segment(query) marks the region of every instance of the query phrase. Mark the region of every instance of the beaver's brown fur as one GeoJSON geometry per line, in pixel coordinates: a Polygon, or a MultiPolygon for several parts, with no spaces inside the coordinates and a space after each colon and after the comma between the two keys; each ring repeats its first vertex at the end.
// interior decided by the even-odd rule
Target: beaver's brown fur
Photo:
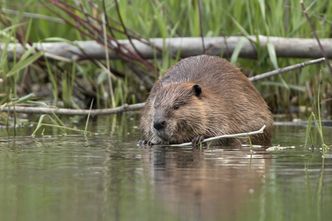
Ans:
{"type": "Polygon", "coordinates": [[[151,144],[159,144],[180,143],[192,141],[196,141],[200,138],[205,138],[219,135],[246,132],[260,129],[263,125],[267,125],[264,134],[256,135],[251,138],[252,144],[270,145],[271,141],[271,134],[273,122],[271,114],[267,105],[264,100],[246,76],[237,68],[227,61],[221,58],[212,56],[203,55],[184,59],[170,68],[162,79],[156,82],[151,91],[142,114],[140,126],[143,132],[145,141],[151,144]]]}

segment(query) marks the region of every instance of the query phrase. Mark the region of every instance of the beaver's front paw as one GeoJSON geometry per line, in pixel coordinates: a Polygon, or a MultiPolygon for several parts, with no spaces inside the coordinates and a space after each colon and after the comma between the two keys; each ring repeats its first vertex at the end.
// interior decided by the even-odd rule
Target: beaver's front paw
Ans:
{"type": "Polygon", "coordinates": [[[204,136],[200,135],[201,136],[197,136],[192,139],[192,144],[193,148],[197,148],[202,147],[202,143],[203,145],[202,141],[204,140],[204,136]]]}
{"type": "Polygon", "coordinates": [[[149,147],[153,145],[154,144],[150,141],[146,140],[140,140],[137,142],[137,146],[142,147],[149,147]]]}

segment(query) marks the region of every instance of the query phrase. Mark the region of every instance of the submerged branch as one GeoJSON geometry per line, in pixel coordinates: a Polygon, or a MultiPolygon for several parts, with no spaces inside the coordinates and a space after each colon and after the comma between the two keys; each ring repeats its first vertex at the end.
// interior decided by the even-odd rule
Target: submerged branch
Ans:
{"type": "Polygon", "coordinates": [[[302,120],[298,121],[275,121],[274,124],[276,126],[301,126],[306,127],[311,124],[311,126],[317,127],[318,123],[322,124],[322,126],[327,127],[332,127],[332,120],[321,120],[321,122],[319,122],[315,121],[310,123],[310,122],[302,120]]]}
{"type": "MultiPolygon", "coordinates": [[[[232,36],[228,37],[204,37],[204,43],[206,50],[206,54],[219,56],[230,57],[240,41],[245,41],[238,56],[245,58],[257,58],[257,50],[252,42],[257,42],[261,47],[265,47],[268,43],[273,45],[278,57],[316,58],[322,57],[322,53],[320,48],[317,44],[316,39],[302,38],[289,38],[261,36],[250,36],[246,38],[241,36],[232,36]]],[[[149,39],[150,45],[145,44],[141,41],[134,39],[130,40],[113,40],[109,43],[112,45],[120,44],[130,52],[137,54],[136,51],[145,59],[151,59],[162,56],[162,52],[155,48],[164,48],[169,51],[171,55],[175,55],[179,53],[180,57],[187,57],[201,54],[203,50],[202,41],[201,37],[184,37],[182,38],[155,38],[149,39]],[[136,48],[135,50],[132,45],[136,48]]],[[[75,41],[71,43],[60,42],[34,43],[33,45],[38,51],[42,51],[54,56],[61,57],[74,61],[78,60],[97,59],[106,59],[104,46],[95,41],[75,41]]],[[[26,48],[19,44],[9,44],[7,48],[5,44],[0,44],[0,54],[2,50],[8,50],[8,59],[13,60],[15,55],[18,60],[23,54],[26,48]]],[[[325,51],[326,58],[332,58],[332,39],[320,39],[321,44],[325,51]]],[[[110,50],[109,59],[119,59],[120,55],[114,50],[110,50]]]]}
{"type": "MultiPolygon", "coordinates": [[[[259,130],[249,132],[233,134],[226,134],[218,136],[208,138],[203,140],[202,143],[206,143],[206,142],[218,140],[227,138],[231,138],[244,137],[252,135],[259,134],[263,133],[266,126],[267,125],[263,125],[259,130]]],[[[192,142],[186,142],[188,143],[177,144],[173,144],[169,146],[191,146],[192,144],[192,142]]]]}

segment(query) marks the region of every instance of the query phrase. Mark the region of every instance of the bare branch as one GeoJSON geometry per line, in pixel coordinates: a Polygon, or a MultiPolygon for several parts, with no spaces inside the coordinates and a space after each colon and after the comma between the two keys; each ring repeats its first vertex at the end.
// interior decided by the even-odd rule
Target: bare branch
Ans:
{"type": "Polygon", "coordinates": [[[89,115],[93,116],[98,115],[105,115],[123,113],[123,112],[140,110],[144,107],[144,103],[136,103],[138,104],[133,104],[131,105],[125,104],[121,106],[115,108],[103,109],[94,109],[90,110],[84,109],[85,110],[73,109],[60,108],[44,107],[34,107],[16,106],[10,105],[12,106],[1,106],[0,108],[0,112],[11,112],[31,114],[48,114],[69,115],[89,115]]]}
{"type": "MultiPolygon", "coordinates": [[[[126,36],[130,44],[134,50],[140,57],[141,59],[142,57],[140,53],[135,46],[132,41],[132,38],[128,32],[127,27],[125,25],[121,15],[120,8],[118,1],[119,0],[114,0],[115,4],[116,11],[118,15],[119,21],[123,29],[124,33],[126,36]]],[[[105,14],[107,13],[106,10],[105,1],[103,1],[104,8],[104,12],[105,14]]]]}
{"type": "MultiPolygon", "coordinates": [[[[259,134],[263,133],[266,126],[267,125],[263,125],[259,130],[249,132],[233,134],[226,134],[218,136],[208,138],[203,140],[202,143],[204,143],[217,140],[228,138],[246,137],[250,136],[251,135],[259,134]]],[[[173,144],[169,146],[191,146],[192,144],[192,142],[186,142],[188,143],[177,144],[173,144]]]]}
{"type": "Polygon", "coordinates": [[[324,57],[322,58],[321,58],[300,63],[293,65],[288,66],[271,71],[261,74],[248,78],[250,79],[248,80],[255,81],[270,77],[291,71],[297,69],[302,68],[308,65],[320,63],[326,60],[324,57]]]}

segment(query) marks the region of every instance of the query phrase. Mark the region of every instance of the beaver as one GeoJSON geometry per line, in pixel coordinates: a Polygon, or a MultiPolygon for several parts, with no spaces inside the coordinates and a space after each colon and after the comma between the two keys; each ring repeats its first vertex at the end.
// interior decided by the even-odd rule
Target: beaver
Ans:
{"type": "MultiPolygon", "coordinates": [[[[163,78],[157,81],[152,88],[148,97],[141,116],[140,127],[143,133],[144,139],[141,143],[150,145],[157,144],[175,144],[193,141],[194,146],[200,143],[202,139],[219,135],[246,132],[260,129],[264,124],[266,127],[263,134],[254,135],[250,138],[252,143],[267,146],[271,144],[271,137],[273,122],[272,115],[267,104],[259,93],[245,75],[236,67],[226,60],[215,56],[202,55],[185,58],[167,70],[163,78]]],[[[226,144],[238,143],[243,141],[237,139],[228,139],[226,144]]]]}

